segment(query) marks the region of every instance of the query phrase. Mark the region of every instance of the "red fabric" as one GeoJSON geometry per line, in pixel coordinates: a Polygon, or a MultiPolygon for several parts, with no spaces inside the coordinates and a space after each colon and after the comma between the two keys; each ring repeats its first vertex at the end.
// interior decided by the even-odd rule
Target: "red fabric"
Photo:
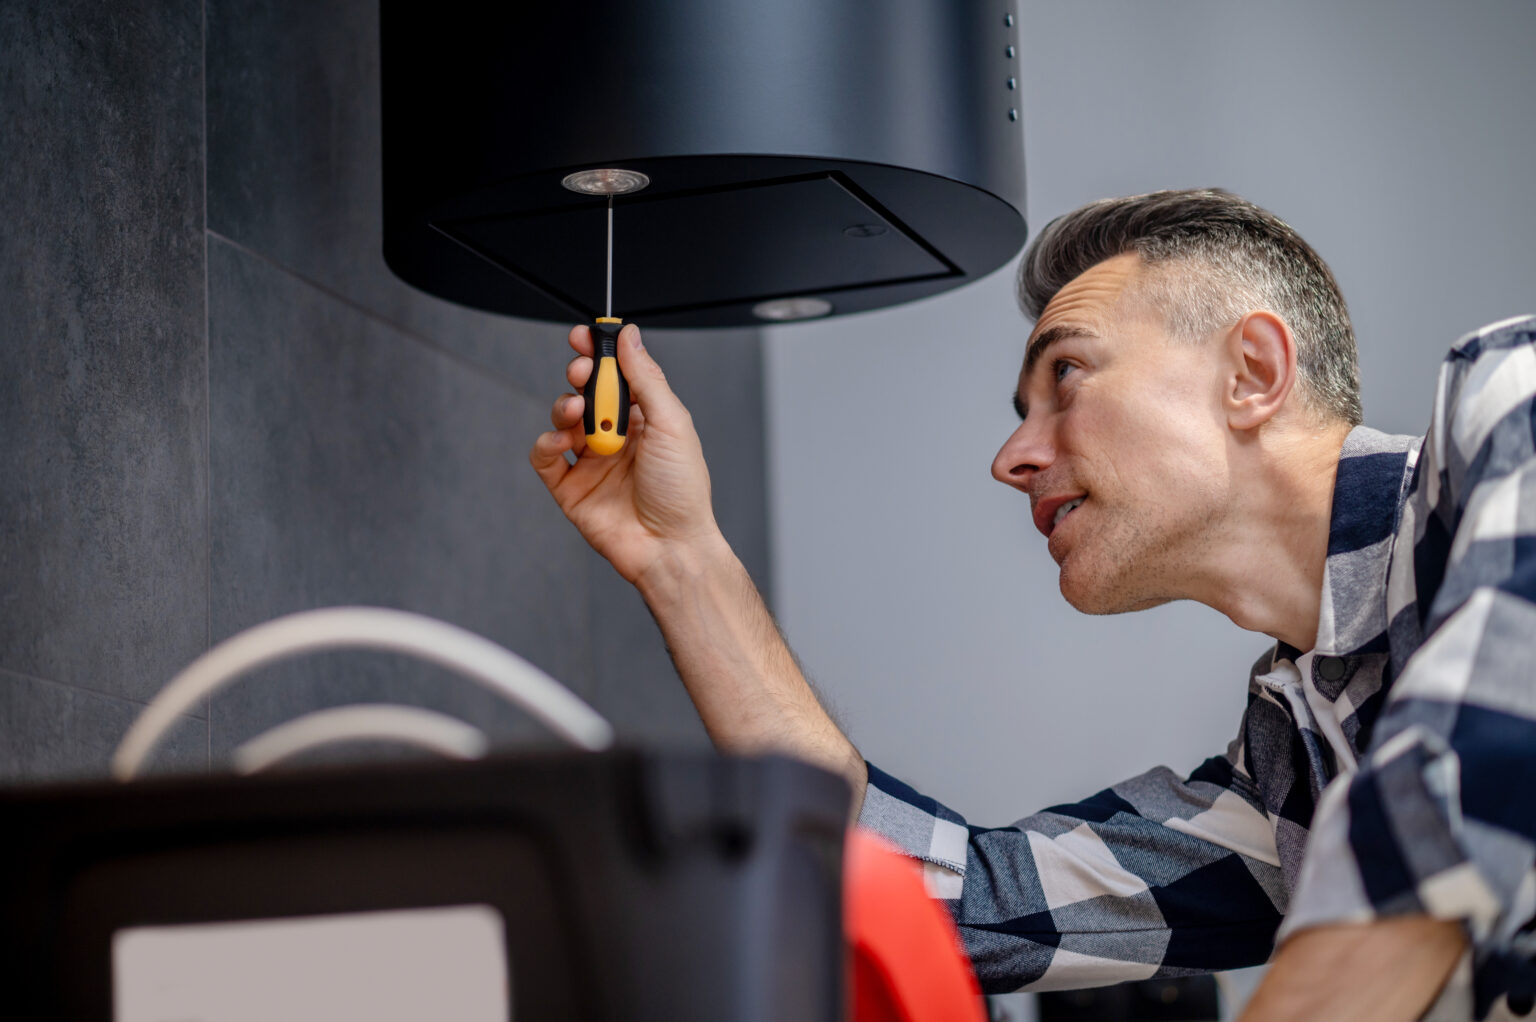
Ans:
{"type": "Polygon", "coordinates": [[[986,1022],[979,988],[949,913],[926,893],[919,865],[872,832],[856,828],[849,832],[845,852],[844,893],[845,934],[850,956],[849,983],[852,1022],[986,1022]]]}

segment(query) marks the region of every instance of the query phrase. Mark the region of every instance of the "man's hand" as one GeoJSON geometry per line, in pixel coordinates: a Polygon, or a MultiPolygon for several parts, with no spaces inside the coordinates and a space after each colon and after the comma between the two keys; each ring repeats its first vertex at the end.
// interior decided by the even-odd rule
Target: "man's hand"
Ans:
{"type": "Polygon", "coordinates": [[[589,327],[577,326],[570,333],[570,345],[578,354],[567,367],[567,379],[576,392],[564,394],[554,403],[551,419],[554,429],[538,437],[529,459],[563,511],[588,541],[630,582],[638,584],[670,550],[709,546],[720,539],[712,508],[709,476],[691,416],[668,386],[661,369],[643,348],[637,326],[624,325],[618,340],[618,359],[634,400],[626,443],[618,454],[603,457],[585,450],[582,390],[593,369],[593,344],[589,327]],[[567,450],[578,456],[574,466],[566,461],[567,450]]]}
{"type": "MultiPolygon", "coordinates": [[[[552,431],[539,435],[529,459],[563,511],[593,547],[639,589],[660,626],[680,676],[717,748],[729,753],[783,752],[844,775],[853,790],[852,813],[858,815],[867,778],[864,761],[819,704],[750,578],[719,532],[711,507],[709,476],[690,415],[668,386],[660,368],[641,347],[638,328],[626,324],[618,339],[618,359],[634,400],[625,447],[616,455],[600,456],[585,449],[582,396],[571,392],[553,404],[552,431]],[[567,450],[577,454],[574,466],[566,461],[567,450]]],[[[587,327],[577,326],[569,339],[578,355],[567,368],[567,380],[579,393],[592,372],[592,341],[587,327]]]]}
{"type": "Polygon", "coordinates": [[[1431,1006],[1468,945],[1461,924],[1420,915],[1389,918],[1362,924],[1321,926],[1298,932],[1284,943],[1241,1018],[1241,1022],[1306,1022],[1335,1019],[1357,1022],[1410,1022],[1417,1019],[1431,1006]]]}

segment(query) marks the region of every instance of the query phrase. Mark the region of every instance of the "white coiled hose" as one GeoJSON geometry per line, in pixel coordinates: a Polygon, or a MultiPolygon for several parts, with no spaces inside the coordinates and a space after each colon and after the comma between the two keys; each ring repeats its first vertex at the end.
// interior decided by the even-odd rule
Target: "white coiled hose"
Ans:
{"type": "MultiPolygon", "coordinates": [[[[527,710],[557,734],[579,747],[596,752],[612,745],[614,734],[611,725],[565,686],[505,648],[465,629],[419,614],[386,608],[336,607],[295,613],[251,628],[218,644],[183,669],[150,703],[127,732],[112,760],[113,775],[124,781],[136,777],[177,719],[243,674],[272,663],[308,653],[340,649],[372,649],[407,654],[442,665],[475,680],[527,710]]],[[[311,714],[254,738],[237,752],[237,767],[253,770],[304,750],[337,741],[377,738],[405,741],[459,757],[481,755],[486,745],[483,733],[450,717],[411,707],[346,707],[311,714]]]]}

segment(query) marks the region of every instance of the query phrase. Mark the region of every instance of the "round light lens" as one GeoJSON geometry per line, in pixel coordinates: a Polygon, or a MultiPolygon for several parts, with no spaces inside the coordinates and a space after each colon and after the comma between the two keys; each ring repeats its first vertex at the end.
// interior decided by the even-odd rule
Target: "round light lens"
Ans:
{"type": "Polygon", "coordinates": [[[636,171],[613,168],[602,168],[580,171],[568,175],[561,181],[564,187],[572,191],[596,195],[618,195],[638,191],[648,186],[650,180],[648,176],[636,171]]]}
{"type": "Polygon", "coordinates": [[[833,308],[831,303],[823,299],[812,297],[793,297],[765,301],[753,306],[753,313],[760,319],[781,322],[800,320],[820,317],[829,314],[833,308]]]}

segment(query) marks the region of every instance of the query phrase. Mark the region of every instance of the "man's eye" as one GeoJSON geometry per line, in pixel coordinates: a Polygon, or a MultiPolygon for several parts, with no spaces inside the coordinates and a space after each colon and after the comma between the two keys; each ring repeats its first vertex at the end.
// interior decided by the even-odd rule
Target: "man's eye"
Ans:
{"type": "Polygon", "coordinates": [[[1069,370],[1075,368],[1071,363],[1064,360],[1056,360],[1052,366],[1053,377],[1059,383],[1069,370]]]}

